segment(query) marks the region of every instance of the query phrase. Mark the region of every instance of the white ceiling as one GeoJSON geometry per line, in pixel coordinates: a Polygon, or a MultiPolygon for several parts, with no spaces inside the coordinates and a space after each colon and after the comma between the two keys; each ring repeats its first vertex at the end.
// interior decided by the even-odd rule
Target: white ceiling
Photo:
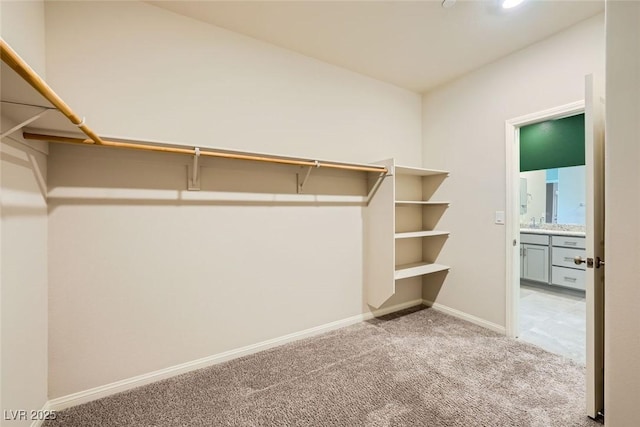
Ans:
{"type": "Polygon", "coordinates": [[[418,92],[426,91],[506,55],[552,35],[574,24],[604,11],[604,0],[549,1],[527,0],[519,7],[505,12],[497,6],[497,0],[458,1],[453,8],[443,9],[440,1],[148,1],[159,7],[271,43],[350,70],[418,92]]]}

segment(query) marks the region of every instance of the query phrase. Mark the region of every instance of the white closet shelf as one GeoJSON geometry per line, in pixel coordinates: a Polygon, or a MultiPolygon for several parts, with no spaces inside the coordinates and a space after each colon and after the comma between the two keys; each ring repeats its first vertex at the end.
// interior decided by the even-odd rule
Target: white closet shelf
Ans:
{"type": "Polygon", "coordinates": [[[449,172],[440,170],[428,169],[414,167],[400,166],[395,166],[395,174],[406,175],[420,176],[443,175],[448,175],[449,172]]]}
{"type": "Polygon", "coordinates": [[[436,206],[440,205],[442,206],[446,206],[450,204],[450,202],[446,201],[417,201],[405,200],[403,201],[395,201],[396,206],[436,206]]]}
{"type": "Polygon", "coordinates": [[[421,262],[419,263],[415,263],[407,264],[396,266],[395,271],[394,277],[396,280],[413,277],[429,274],[437,272],[449,270],[451,268],[448,266],[439,264],[431,263],[421,262]]]}
{"type": "Polygon", "coordinates": [[[395,233],[395,239],[415,238],[424,237],[445,236],[451,234],[447,231],[438,231],[432,230],[434,231],[423,231],[407,232],[395,233]]]}

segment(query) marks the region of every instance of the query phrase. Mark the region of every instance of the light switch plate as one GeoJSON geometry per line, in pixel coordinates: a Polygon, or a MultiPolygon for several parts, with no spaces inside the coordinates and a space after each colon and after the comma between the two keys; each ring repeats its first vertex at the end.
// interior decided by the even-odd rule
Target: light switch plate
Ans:
{"type": "Polygon", "coordinates": [[[495,224],[505,225],[505,212],[503,211],[496,211],[495,214],[495,224]]]}

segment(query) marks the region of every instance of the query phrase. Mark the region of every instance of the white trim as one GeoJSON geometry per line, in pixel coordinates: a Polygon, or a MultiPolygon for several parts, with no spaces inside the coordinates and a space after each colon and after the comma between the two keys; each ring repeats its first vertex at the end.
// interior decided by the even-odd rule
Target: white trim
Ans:
{"type": "Polygon", "coordinates": [[[557,119],[583,113],[585,108],[585,100],[579,100],[567,104],[551,108],[537,112],[521,116],[507,120],[506,122],[519,127],[542,121],[557,119]]]}
{"type": "Polygon", "coordinates": [[[514,258],[513,251],[519,248],[519,212],[517,200],[519,200],[519,186],[515,185],[517,174],[519,177],[519,145],[515,143],[519,138],[519,129],[514,121],[507,121],[505,125],[506,155],[506,194],[505,209],[506,213],[505,242],[506,265],[505,318],[505,332],[508,337],[514,338],[518,337],[519,293],[514,290],[514,283],[519,272],[514,258]],[[512,242],[516,241],[515,248],[512,242]]]}
{"type": "Polygon", "coordinates": [[[47,404],[47,408],[51,410],[61,410],[98,399],[181,374],[213,365],[259,352],[267,349],[341,328],[407,308],[422,304],[421,298],[414,300],[350,317],[272,339],[177,365],[133,377],[54,399],[50,400],[47,404]]]}
{"type": "Polygon", "coordinates": [[[519,147],[516,143],[519,139],[519,128],[526,125],[546,120],[556,119],[585,112],[585,100],[575,102],[507,120],[505,124],[506,182],[506,223],[505,244],[506,264],[505,278],[506,288],[505,297],[506,329],[506,335],[513,338],[518,337],[519,292],[516,291],[515,286],[519,278],[519,271],[515,267],[519,262],[519,211],[516,201],[519,197],[518,186],[514,184],[519,180],[519,147]],[[512,245],[515,239],[516,245],[512,245]]]}
{"type": "Polygon", "coordinates": [[[444,305],[442,304],[426,300],[423,300],[423,304],[427,305],[435,310],[469,322],[493,331],[505,335],[506,331],[505,327],[478,317],[444,305]]]}
{"type": "MultiPolygon", "coordinates": [[[[30,427],[40,427],[44,424],[45,420],[35,420],[31,423],[30,427]]],[[[46,402],[45,402],[41,410],[41,412],[49,411],[53,411],[52,410],[50,406],[50,402],[48,401],[46,402]]]]}

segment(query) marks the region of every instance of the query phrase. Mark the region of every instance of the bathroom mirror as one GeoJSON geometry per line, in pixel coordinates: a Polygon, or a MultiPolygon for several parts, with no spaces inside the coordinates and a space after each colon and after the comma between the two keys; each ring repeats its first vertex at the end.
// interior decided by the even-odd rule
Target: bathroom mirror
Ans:
{"type": "Polygon", "coordinates": [[[585,166],[573,166],[569,167],[520,172],[520,224],[536,227],[542,224],[552,224],[585,225],[585,166]]]}

